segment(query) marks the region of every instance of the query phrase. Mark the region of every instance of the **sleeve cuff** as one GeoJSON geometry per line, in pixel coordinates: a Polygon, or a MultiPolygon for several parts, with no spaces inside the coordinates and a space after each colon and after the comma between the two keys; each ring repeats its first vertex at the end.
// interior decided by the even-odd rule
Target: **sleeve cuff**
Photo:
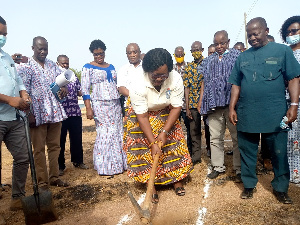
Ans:
{"type": "Polygon", "coordinates": [[[91,99],[90,96],[91,95],[83,95],[83,100],[86,100],[91,99]]]}

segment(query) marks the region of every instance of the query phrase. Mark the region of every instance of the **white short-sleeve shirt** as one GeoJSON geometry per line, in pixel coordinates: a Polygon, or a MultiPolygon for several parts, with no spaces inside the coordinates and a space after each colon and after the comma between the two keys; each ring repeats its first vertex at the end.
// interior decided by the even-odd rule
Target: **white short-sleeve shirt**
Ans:
{"type": "Polygon", "coordinates": [[[134,81],[141,80],[143,76],[142,61],[141,61],[139,65],[136,67],[132,64],[129,63],[121,67],[119,71],[118,70],[117,86],[118,88],[122,86],[126,87],[128,90],[130,85],[135,83],[136,82],[134,81]]]}
{"type": "Polygon", "coordinates": [[[184,88],[182,79],[180,74],[173,69],[169,74],[169,76],[163,83],[159,92],[156,90],[150,81],[148,73],[143,73],[143,80],[129,89],[131,103],[136,114],[141,114],[145,113],[149,111],[155,111],[163,109],[170,105],[174,107],[181,107],[183,103],[184,88]]]}

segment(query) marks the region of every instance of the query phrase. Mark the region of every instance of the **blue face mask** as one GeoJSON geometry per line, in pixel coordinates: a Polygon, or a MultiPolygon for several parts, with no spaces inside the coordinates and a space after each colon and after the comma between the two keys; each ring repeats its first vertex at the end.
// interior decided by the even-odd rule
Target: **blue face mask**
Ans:
{"type": "Polygon", "coordinates": [[[5,45],[7,37],[6,39],[6,36],[2,35],[0,35],[0,36],[0,49],[5,45]]]}
{"type": "Polygon", "coordinates": [[[300,34],[296,34],[298,35],[288,36],[286,38],[286,42],[290,45],[294,45],[299,43],[300,41],[300,34]]]}

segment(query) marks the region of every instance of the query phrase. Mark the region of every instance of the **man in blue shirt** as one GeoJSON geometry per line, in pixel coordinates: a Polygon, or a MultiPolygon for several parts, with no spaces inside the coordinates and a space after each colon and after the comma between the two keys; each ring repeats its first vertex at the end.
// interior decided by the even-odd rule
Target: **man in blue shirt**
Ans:
{"type": "Polygon", "coordinates": [[[17,118],[16,113],[16,109],[25,110],[29,108],[29,103],[31,100],[23,84],[22,79],[18,76],[13,59],[6,53],[2,49],[6,42],[7,28],[6,22],[0,15],[0,144],[4,141],[13,158],[12,187],[12,198],[10,208],[12,210],[22,209],[21,202],[21,198],[25,196],[25,185],[28,171],[29,161],[26,138],[25,134],[24,123],[17,118]]]}
{"type": "Polygon", "coordinates": [[[244,186],[244,190],[241,196],[242,199],[249,199],[253,197],[253,192],[258,180],[256,174],[257,153],[260,135],[261,133],[271,151],[272,157],[271,157],[274,173],[274,178],[271,183],[273,188],[273,192],[279,202],[291,205],[292,201],[287,194],[290,176],[287,154],[287,129],[282,129],[280,125],[284,115],[287,119],[286,124],[293,122],[297,117],[297,113],[299,98],[299,79],[297,78],[300,74],[300,66],[294,56],[290,47],[272,42],[268,42],[267,36],[269,31],[267,24],[264,18],[258,17],[249,21],[246,27],[247,31],[248,41],[252,47],[241,54],[237,59],[229,79],[232,84],[231,97],[229,109],[229,118],[231,123],[237,127],[238,141],[239,150],[241,154],[241,176],[244,186]],[[285,96],[286,84],[287,82],[291,100],[291,106],[288,110],[285,96]]]}

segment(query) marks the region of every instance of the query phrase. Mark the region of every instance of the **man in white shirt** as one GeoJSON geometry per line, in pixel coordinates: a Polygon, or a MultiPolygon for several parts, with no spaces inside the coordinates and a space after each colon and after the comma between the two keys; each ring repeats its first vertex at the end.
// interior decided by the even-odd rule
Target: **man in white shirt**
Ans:
{"type": "Polygon", "coordinates": [[[127,45],[126,50],[126,54],[129,61],[129,63],[125,65],[118,71],[118,75],[117,86],[119,91],[123,96],[128,97],[129,95],[129,90],[128,90],[130,85],[140,79],[142,79],[143,70],[142,67],[141,52],[139,46],[135,43],[131,43],[127,45]]]}

